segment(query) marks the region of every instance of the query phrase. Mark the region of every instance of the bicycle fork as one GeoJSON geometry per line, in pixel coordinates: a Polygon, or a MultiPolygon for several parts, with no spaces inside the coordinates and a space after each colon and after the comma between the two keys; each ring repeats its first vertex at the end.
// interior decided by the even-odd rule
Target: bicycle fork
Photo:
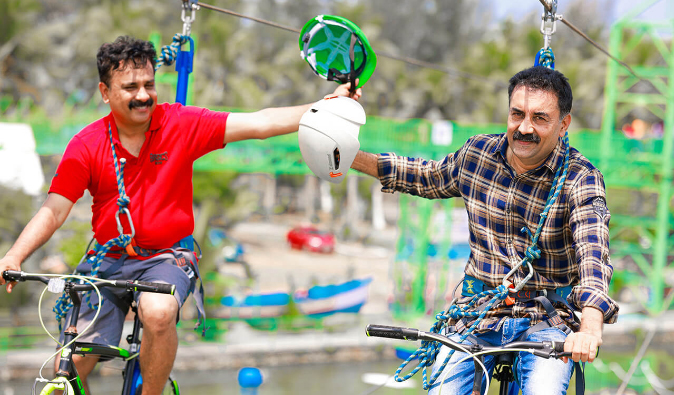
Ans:
{"type": "MultiPolygon", "coordinates": [[[[124,382],[122,390],[122,395],[137,395],[136,393],[138,381],[142,379],[140,373],[140,364],[137,356],[127,361],[123,375],[124,375],[124,382]]],[[[129,350],[131,355],[134,356],[140,352],[140,331],[142,326],[138,318],[135,307],[132,308],[136,314],[134,320],[133,333],[127,336],[127,341],[129,344],[129,350]]]]}
{"type": "MultiPolygon", "coordinates": [[[[70,326],[64,331],[64,344],[67,346],[61,350],[59,365],[57,372],[55,373],[56,379],[63,378],[70,382],[76,395],[86,395],[82,382],[78,374],[74,363],[72,359],[74,344],[73,340],[77,337],[78,333],[76,327],[69,322],[70,326]]],[[[80,295],[74,290],[66,285],[68,293],[73,304],[71,313],[73,317],[79,316],[81,301],[80,295]]]]}

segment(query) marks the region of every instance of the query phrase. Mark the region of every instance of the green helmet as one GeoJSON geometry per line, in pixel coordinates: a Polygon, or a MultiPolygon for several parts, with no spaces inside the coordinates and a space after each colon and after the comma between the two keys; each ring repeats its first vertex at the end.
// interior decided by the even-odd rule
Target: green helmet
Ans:
{"type": "Polygon", "coordinates": [[[307,61],[316,74],[328,80],[334,80],[344,83],[358,78],[358,87],[364,86],[376,68],[376,55],[365,36],[359,27],[350,21],[342,17],[329,15],[320,15],[306,22],[300,33],[299,42],[302,58],[307,61]]]}

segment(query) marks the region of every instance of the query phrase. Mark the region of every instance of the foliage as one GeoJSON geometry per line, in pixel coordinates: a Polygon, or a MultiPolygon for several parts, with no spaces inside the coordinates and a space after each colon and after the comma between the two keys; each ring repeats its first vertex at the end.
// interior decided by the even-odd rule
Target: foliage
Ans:
{"type": "MultiPolygon", "coordinates": [[[[432,62],[456,71],[447,73],[411,65],[380,56],[377,69],[366,87],[362,102],[368,114],[402,118],[441,118],[473,123],[501,122],[505,121],[507,101],[505,83],[512,74],[532,64],[535,53],[543,44],[538,11],[519,16],[517,20],[493,21],[489,1],[449,0],[361,0],[328,2],[317,0],[259,0],[247,2],[240,0],[213,0],[214,5],[298,29],[309,19],[320,13],[343,15],[361,27],[377,52],[432,62]]],[[[154,30],[160,33],[165,45],[175,33],[182,31],[179,5],[172,7],[160,0],[55,2],[46,0],[5,0],[0,6],[0,43],[13,40],[6,57],[0,56],[0,95],[5,105],[9,97],[15,104],[3,113],[12,116],[21,100],[28,98],[51,117],[57,118],[64,111],[64,103],[77,109],[104,108],[99,98],[95,54],[99,46],[125,33],[146,39],[154,30]]],[[[221,106],[254,109],[311,102],[334,90],[335,84],[317,78],[299,56],[296,34],[202,8],[197,13],[191,32],[198,40],[192,86],[196,105],[211,107],[221,106]]],[[[557,67],[568,75],[575,89],[574,128],[599,128],[606,57],[560,23],[552,43],[557,59],[557,67]]],[[[559,11],[591,37],[605,43],[607,38],[607,0],[576,1],[564,5],[559,11]]],[[[160,99],[171,102],[171,93],[162,91],[160,99]]]]}
{"type": "Polygon", "coordinates": [[[59,244],[58,250],[63,256],[64,262],[72,269],[74,269],[85,254],[88,245],[93,235],[91,228],[91,224],[87,221],[78,221],[73,220],[66,222],[59,232],[61,234],[70,234],[58,242],[59,244]]]}
{"type": "Polygon", "coordinates": [[[21,232],[30,219],[34,211],[33,200],[30,196],[21,191],[0,186],[0,212],[7,213],[12,213],[12,215],[0,217],[0,254],[4,255],[11,245],[18,237],[21,232]]]}

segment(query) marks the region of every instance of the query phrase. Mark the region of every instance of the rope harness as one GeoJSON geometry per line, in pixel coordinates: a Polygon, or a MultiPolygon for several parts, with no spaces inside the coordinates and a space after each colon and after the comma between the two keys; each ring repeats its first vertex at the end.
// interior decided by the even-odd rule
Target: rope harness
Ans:
{"type": "MultiPolygon", "coordinates": [[[[535,234],[526,227],[521,228],[521,232],[528,235],[532,244],[526,249],[525,256],[520,263],[513,267],[505,277],[502,284],[494,289],[483,291],[473,296],[465,306],[460,307],[452,303],[447,310],[436,315],[436,321],[429,331],[440,334],[447,327],[449,319],[458,320],[464,318],[474,318],[472,325],[463,333],[459,341],[461,343],[472,334],[490,309],[503,301],[507,304],[514,304],[514,300],[510,295],[511,291],[518,292],[533,275],[532,262],[540,257],[541,252],[537,244],[543,227],[551,208],[556,201],[563,187],[568,172],[569,158],[569,144],[567,131],[563,140],[565,147],[564,165],[557,169],[553,183],[547,199],[546,206],[540,215],[540,219],[535,234]],[[528,267],[529,271],[525,278],[515,286],[508,283],[508,279],[524,264],[528,267]],[[487,297],[492,297],[484,308],[476,309],[478,300],[487,297]]],[[[440,351],[441,344],[433,341],[422,341],[420,347],[404,361],[396,371],[394,377],[397,382],[405,381],[415,375],[419,370],[423,369],[423,389],[427,390],[431,388],[446,366],[455,350],[451,350],[438,370],[428,380],[427,369],[432,367],[440,351]],[[418,365],[409,373],[402,377],[400,375],[403,369],[416,358],[420,359],[418,365]]]]}
{"type": "Polygon", "coordinates": [[[189,36],[184,34],[176,33],[172,39],[172,43],[161,47],[160,55],[157,60],[155,67],[155,71],[159,69],[163,65],[169,66],[173,64],[177,59],[181,46],[189,41],[189,36]]]}
{"type": "MultiPolygon", "coordinates": [[[[116,246],[126,250],[130,256],[137,256],[136,252],[133,250],[135,231],[130,213],[128,209],[130,199],[125,190],[124,177],[125,158],[118,160],[114,146],[111,127],[109,123],[108,131],[116,176],[119,195],[117,200],[118,210],[115,215],[119,236],[110,240],[100,247],[97,243],[94,249],[95,255],[90,256],[88,259],[91,264],[91,277],[98,277],[98,273],[103,259],[110,249],[116,246]],[[131,230],[131,234],[124,234],[124,230],[120,220],[120,214],[126,214],[131,230]]],[[[62,330],[62,320],[73,306],[70,296],[65,292],[57,300],[53,310],[56,319],[59,324],[59,330],[62,330]]],[[[90,309],[95,307],[91,302],[91,291],[85,292],[85,300],[90,309]]],[[[102,307],[103,300],[100,301],[102,307]]]]}
{"type": "MultiPolygon", "coordinates": [[[[565,150],[563,166],[557,168],[553,182],[544,208],[540,215],[536,231],[532,233],[528,227],[523,227],[520,231],[529,237],[531,244],[525,251],[525,257],[507,273],[499,286],[493,289],[487,289],[475,295],[462,307],[455,305],[456,299],[453,300],[447,310],[436,315],[436,321],[429,331],[440,334],[447,328],[449,320],[474,319],[470,327],[462,333],[459,342],[461,343],[469,337],[474,338],[473,333],[490,309],[503,301],[507,306],[515,303],[513,295],[522,289],[534,273],[532,262],[541,256],[538,240],[551,208],[556,201],[564,185],[568,172],[570,147],[567,130],[563,139],[565,150]],[[527,275],[516,285],[509,279],[525,264],[528,269],[527,275]],[[478,307],[476,302],[484,298],[491,298],[488,302],[478,307]]],[[[429,390],[433,385],[449,362],[455,350],[450,350],[447,356],[438,370],[428,380],[427,369],[433,367],[442,345],[433,341],[422,341],[421,346],[404,361],[396,371],[394,377],[397,382],[402,382],[410,378],[423,368],[423,390],[429,390]],[[410,362],[416,358],[420,359],[418,365],[403,377],[400,377],[401,372],[410,362]]],[[[555,32],[556,10],[556,0],[553,9],[544,14],[541,30],[545,38],[544,46],[536,55],[534,65],[554,69],[555,61],[554,53],[549,46],[551,35],[555,32]]]]}

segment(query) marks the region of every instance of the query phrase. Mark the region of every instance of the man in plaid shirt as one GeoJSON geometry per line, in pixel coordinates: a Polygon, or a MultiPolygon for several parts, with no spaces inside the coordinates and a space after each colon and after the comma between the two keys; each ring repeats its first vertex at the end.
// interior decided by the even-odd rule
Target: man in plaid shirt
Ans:
{"type": "MultiPolygon", "coordinates": [[[[360,151],[352,165],[354,169],[379,178],[386,193],[397,191],[431,199],[463,197],[469,219],[471,255],[466,266],[463,293],[457,304],[462,306],[481,290],[499,286],[508,272],[524,258],[525,251],[531,244],[529,236],[520,230],[524,227],[535,233],[557,171],[564,163],[566,148],[563,138],[571,121],[572,93],[567,78],[557,71],[539,66],[521,71],[511,78],[509,89],[509,111],[506,134],[478,135],[471,138],[457,151],[438,161],[401,157],[391,153],[376,155],[360,151]]],[[[555,322],[540,304],[530,299],[517,299],[511,304],[502,301],[489,311],[474,333],[477,337],[496,345],[512,342],[541,321],[553,322],[547,328],[525,335],[528,341],[565,340],[565,351],[572,352],[573,361],[592,362],[602,341],[603,322],[612,323],[617,319],[618,306],[607,294],[613,270],[609,258],[609,212],[606,206],[605,190],[602,173],[574,148],[570,148],[568,174],[557,200],[551,208],[538,242],[541,257],[533,261],[534,274],[521,290],[540,294],[545,290],[551,294],[566,288],[566,304],[557,299],[553,309],[558,315],[555,322]],[[575,322],[571,308],[582,312],[580,323],[575,322]]],[[[522,352],[517,365],[513,367],[524,394],[565,394],[573,369],[567,360],[544,359],[522,352]]],[[[444,394],[471,393],[475,364],[469,359],[453,369],[442,388],[444,394]]],[[[518,285],[528,273],[525,265],[508,279],[518,285]]],[[[466,319],[449,323],[454,330],[460,333],[472,323],[466,319]]],[[[448,350],[444,345],[433,368],[434,374],[447,356],[448,350]]],[[[456,352],[445,369],[449,369],[465,355],[456,352]]],[[[493,356],[485,359],[487,369],[494,369],[493,356]]],[[[429,391],[437,394],[440,380],[429,391]]],[[[459,333],[453,332],[448,334],[458,341],[459,333]]]]}

